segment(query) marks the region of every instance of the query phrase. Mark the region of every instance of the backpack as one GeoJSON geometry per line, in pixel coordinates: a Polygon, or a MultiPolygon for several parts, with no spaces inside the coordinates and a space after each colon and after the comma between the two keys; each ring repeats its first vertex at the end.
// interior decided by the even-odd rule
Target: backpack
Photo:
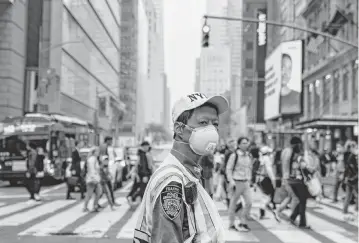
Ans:
{"type": "Polygon", "coordinates": [[[255,183],[256,179],[257,173],[260,167],[260,160],[257,158],[255,158],[252,166],[252,182],[255,183]]]}

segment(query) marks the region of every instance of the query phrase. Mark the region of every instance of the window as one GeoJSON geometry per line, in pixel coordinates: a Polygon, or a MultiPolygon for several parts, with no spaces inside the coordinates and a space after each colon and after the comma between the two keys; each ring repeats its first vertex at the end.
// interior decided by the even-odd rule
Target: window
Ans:
{"type": "Polygon", "coordinates": [[[314,84],[314,91],[315,89],[314,98],[315,96],[314,101],[314,103],[316,111],[319,111],[320,107],[320,95],[321,91],[320,90],[321,80],[316,80],[314,84]]]}
{"type": "Polygon", "coordinates": [[[358,65],[357,61],[354,61],[353,75],[352,84],[352,90],[353,88],[352,95],[353,99],[358,99],[358,65]]]}
{"type": "Polygon", "coordinates": [[[246,42],[246,50],[248,51],[253,50],[253,42],[246,42]]]}
{"type": "Polygon", "coordinates": [[[311,116],[312,106],[312,98],[313,84],[309,84],[308,86],[307,84],[307,104],[308,116],[311,116]]]}
{"type": "Polygon", "coordinates": [[[333,104],[338,103],[339,99],[339,86],[340,78],[340,74],[338,70],[337,69],[334,73],[333,81],[332,86],[333,84],[333,104]]]}
{"type": "Polygon", "coordinates": [[[348,96],[349,80],[349,67],[347,66],[345,66],[343,70],[343,101],[347,101],[348,100],[348,96]]]}
{"type": "Polygon", "coordinates": [[[328,77],[324,77],[323,82],[323,108],[325,112],[327,108],[330,100],[330,80],[332,80],[328,77]]]}
{"type": "Polygon", "coordinates": [[[245,68],[248,69],[252,69],[253,67],[253,59],[249,58],[245,60],[245,68]]]}

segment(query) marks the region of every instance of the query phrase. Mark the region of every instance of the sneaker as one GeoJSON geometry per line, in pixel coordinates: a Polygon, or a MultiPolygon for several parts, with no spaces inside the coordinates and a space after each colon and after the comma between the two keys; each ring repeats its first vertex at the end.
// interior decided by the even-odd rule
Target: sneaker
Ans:
{"type": "Polygon", "coordinates": [[[312,228],[310,226],[306,225],[299,225],[298,228],[306,230],[310,230],[312,228]]]}
{"type": "Polygon", "coordinates": [[[41,201],[41,199],[39,195],[37,193],[36,195],[35,193],[34,198],[36,201],[41,201]]]}
{"type": "Polygon", "coordinates": [[[81,211],[85,212],[89,212],[89,209],[87,208],[85,208],[81,211]]]}
{"type": "Polygon", "coordinates": [[[249,232],[250,230],[250,229],[247,224],[239,224],[238,226],[238,230],[244,232],[249,232]]]}
{"type": "Polygon", "coordinates": [[[238,229],[233,225],[229,227],[229,230],[238,231],[238,229]]]}

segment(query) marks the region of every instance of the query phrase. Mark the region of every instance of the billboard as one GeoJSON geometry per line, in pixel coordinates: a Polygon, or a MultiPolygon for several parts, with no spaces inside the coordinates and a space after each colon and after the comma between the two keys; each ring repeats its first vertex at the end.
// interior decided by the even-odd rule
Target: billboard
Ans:
{"type": "Polygon", "coordinates": [[[265,61],[265,120],[273,119],[282,115],[299,114],[301,110],[302,74],[302,40],[295,40],[281,43],[271,54],[265,61]]]}

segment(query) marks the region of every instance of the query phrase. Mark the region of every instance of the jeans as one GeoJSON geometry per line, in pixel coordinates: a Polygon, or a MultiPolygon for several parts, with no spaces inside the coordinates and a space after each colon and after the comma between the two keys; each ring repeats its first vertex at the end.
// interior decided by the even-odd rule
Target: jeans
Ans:
{"type": "Polygon", "coordinates": [[[299,226],[305,226],[307,225],[306,216],[306,205],[308,197],[308,190],[305,184],[300,180],[293,180],[289,182],[295,196],[293,199],[294,200],[293,205],[294,205],[294,209],[290,217],[290,220],[294,222],[298,216],[299,214],[300,218],[300,221],[299,226]]]}
{"type": "Polygon", "coordinates": [[[241,196],[242,196],[245,204],[241,213],[240,218],[242,224],[246,224],[247,220],[247,214],[248,216],[252,206],[252,202],[250,186],[249,181],[235,181],[235,187],[234,192],[230,200],[229,209],[229,220],[230,226],[234,225],[235,216],[237,207],[237,203],[241,196]]]}
{"type": "Polygon", "coordinates": [[[25,180],[25,184],[26,188],[30,195],[30,199],[35,199],[35,194],[39,194],[41,187],[41,182],[39,178],[36,178],[34,175],[29,178],[25,180]]]}
{"type": "Polygon", "coordinates": [[[106,182],[110,195],[113,205],[115,203],[115,199],[112,185],[111,181],[107,181],[107,184],[106,182]]]}
{"type": "Polygon", "coordinates": [[[357,212],[358,210],[358,188],[357,184],[355,185],[351,185],[347,184],[346,187],[346,193],[343,210],[343,213],[346,214],[348,213],[348,209],[354,195],[355,199],[356,206],[355,208],[357,212]]]}

